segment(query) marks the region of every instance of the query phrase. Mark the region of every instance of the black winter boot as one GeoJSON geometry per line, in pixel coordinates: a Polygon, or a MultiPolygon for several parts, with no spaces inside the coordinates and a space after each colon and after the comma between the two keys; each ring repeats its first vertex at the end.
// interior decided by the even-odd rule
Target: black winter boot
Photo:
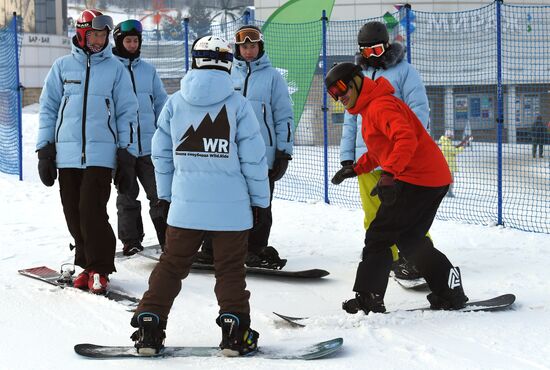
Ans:
{"type": "Polygon", "coordinates": [[[352,314],[356,314],[359,310],[363,310],[367,314],[370,312],[378,313],[382,313],[386,312],[386,310],[383,299],[383,295],[374,293],[356,293],[356,297],[352,299],[346,301],[342,303],[342,308],[348,313],[352,314]]]}
{"type": "Polygon", "coordinates": [[[422,277],[415,265],[404,257],[400,255],[399,259],[392,264],[392,270],[394,273],[395,278],[399,279],[408,280],[413,280],[418,279],[422,277]]]}
{"type": "Polygon", "coordinates": [[[271,269],[280,270],[286,265],[287,259],[281,259],[277,251],[274,247],[268,246],[258,253],[248,252],[247,257],[245,262],[247,267],[255,267],[271,269]]]}
{"type": "Polygon", "coordinates": [[[455,310],[463,308],[468,300],[468,298],[465,294],[463,288],[460,270],[457,266],[450,269],[448,280],[448,287],[437,293],[432,292],[426,297],[430,303],[430,308],[436,310],[455,310]]]}
{"type": "Polygon", "coordinates": [[[221,351],[224,356],[233,357],[249,354],[257,350],[257,342],[259,337],[259,333],[250,328],[250,319],[248,314],[228,313],[221,313],[216,320],[216,322],[222,329],[222,340],[220,344],[221,351]]]}
{"type": "Polygon", "coordinates": [[[139,329],[132,334],[131,339],[135,342],[134,346],[135,346],[139,355],[148,356],[153,356],[161,352],[164,347],[164,345],[166,322],[162,322],[156,314],[148,312],[143,312],[136,316],[132,317],[131,326],[139,329]]]}

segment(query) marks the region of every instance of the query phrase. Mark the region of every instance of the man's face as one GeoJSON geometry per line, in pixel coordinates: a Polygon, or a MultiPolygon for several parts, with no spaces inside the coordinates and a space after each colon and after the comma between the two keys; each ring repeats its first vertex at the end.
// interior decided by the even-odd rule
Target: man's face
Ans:
{"type": "Polygon", "coordinates": [[[248,62],[255,60],[258,56],[260,48],[258,42],[254,43],[246,42],[246,43],[239,45],[239,51],[244,60],[248,62]]]}
{"type": "Polygon", "coordinates": [[[135,36],[128,36],[124,37],[123,41],[123,45],[127,52],[131,54],[132,54],[136,53],[139,47],[139,40],[138,36],[133,35],[135,36]]]}
{"type": "Polygon", "coordinates": [[[107,36],[108,36],[108,31],[106,30],[91,30],[89,34],[89,36],[88,40],[90,45],[95,49],[99,49],[103,47],[105,45],[107,36]]]}

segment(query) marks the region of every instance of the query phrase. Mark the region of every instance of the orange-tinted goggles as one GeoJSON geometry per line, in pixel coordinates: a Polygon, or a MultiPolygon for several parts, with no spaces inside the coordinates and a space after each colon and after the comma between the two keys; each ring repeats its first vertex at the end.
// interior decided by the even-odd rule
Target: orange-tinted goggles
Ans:
{"type": "Polygon", "coordinates": [[[253,28],[244,28],[236,33],[235,36],[235,44],[240,45],[238,44],[243,44],[248,41],[253,43],[257,42],[264,41],[262,33],[257,30],[253,28]]]}
{"type": "Polygon", "coordinates": [[[372,46],[364,47],[360,47],[360,51],[362,56],[366,58],[373,57],[380,57],[385,52],[385,48],[383,43],[379,44],[377,44],[372,46]]]}
{"type": "Polygon", "coordinates": [[[332,98],[336,101],[338,101],[339,97],[340,97],[346,94],[349,88],[348,88],[347,84],[342,81],[343,80],[339,80],[327,88],[327,91],[332,98]]]}

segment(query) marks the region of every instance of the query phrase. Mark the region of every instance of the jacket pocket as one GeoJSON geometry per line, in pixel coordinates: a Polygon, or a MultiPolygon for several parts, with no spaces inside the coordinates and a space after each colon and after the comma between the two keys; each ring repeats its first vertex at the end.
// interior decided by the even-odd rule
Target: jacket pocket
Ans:
{"type": "Polygon", "coordinates": [[[267,113],[265,103],[262,103],[262,107],[263,119],[265,127],[266,127],[269,139],[269,146],[273,146],[273,140],[270,128],[267,121],[267,113]]]}
{"type": "Polygon", "coordinates": [[[63,123],[64,115],[64,111],[68,102],[69,98],[69,96],[66,96],[61,110],[61,116],[59,125],[56,132],[55,138],[55,142],[58,142],[59,136],[59,132],[63,123]]]}
{"type": "Polygon", "coordinates": [[[111,127],[111,114],[110,105],[110,101],[107,97],[105,100],[108,115],[108,119],[107,124],[108,128],[111,133],[112,136],[115,143],[116,145],[117,139],[116,141],[116,136],[114,131],[111,127]]]}

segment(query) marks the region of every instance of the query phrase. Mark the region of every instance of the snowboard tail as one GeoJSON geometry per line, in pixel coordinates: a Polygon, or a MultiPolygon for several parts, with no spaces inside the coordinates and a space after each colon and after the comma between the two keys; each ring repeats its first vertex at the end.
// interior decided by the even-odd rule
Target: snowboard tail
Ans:
{"type": "MultiPolygon", "coordinates": [[[[72,287],[72,277],[68,281],[62,274],[57,271],[45,266],[39,266],[31,268],[19,270],[18,271],[21,275],[38,280],[63,289],[67,288],[85,293],[85,291],[78,289],[72,287]]],[[[123,304],[129,307],[135,307],[139,303],[139,299],[121,292],[113,290],[109,290],[103,295],[98,296],[103,296],[110,300],[123,304]]]]}
{"type": "MultiPolygon", "coordinates": [[[[297,271],[283,270],[279,270],[255,267],[246,267],[247,275],[258,275],[271,276],[287,278],[317,279],[330,275],[328,271],[320,269],[310,269],[297,271]]],[[[136,253],[139,255],[152,260],[159,261],[161,253],[160,245],[145,246],[143,251],[136,253]]],[[[210,272],[214,272],[214,266],[208,264],[192,263],[192,270],[210,272]]],[[[125,257],[120,250],[116,253],[116,257],[125,257]]]]}
{"type": "MultiPolygon", "coordinates": [[[[85,357],[96,359],[139,358],[161,358],[184,357],[215,357],[222,356],[221,351],[219,347],[166,347],[158,354],[151,356],[146,356],[138,354],[136,348],[132,346],[105,346],[90,344],[78,344],[74,346],[74,351],[78,354],[85,357]]],[[[255,357],[269,359],[310,360],[324,358],[339,350],[343,344],[343,338],[335,338],[330,340],[295,349],[290,349],[282,347],[263,346],[258,348],[258,350],[242,357],[255,357]]]]}

